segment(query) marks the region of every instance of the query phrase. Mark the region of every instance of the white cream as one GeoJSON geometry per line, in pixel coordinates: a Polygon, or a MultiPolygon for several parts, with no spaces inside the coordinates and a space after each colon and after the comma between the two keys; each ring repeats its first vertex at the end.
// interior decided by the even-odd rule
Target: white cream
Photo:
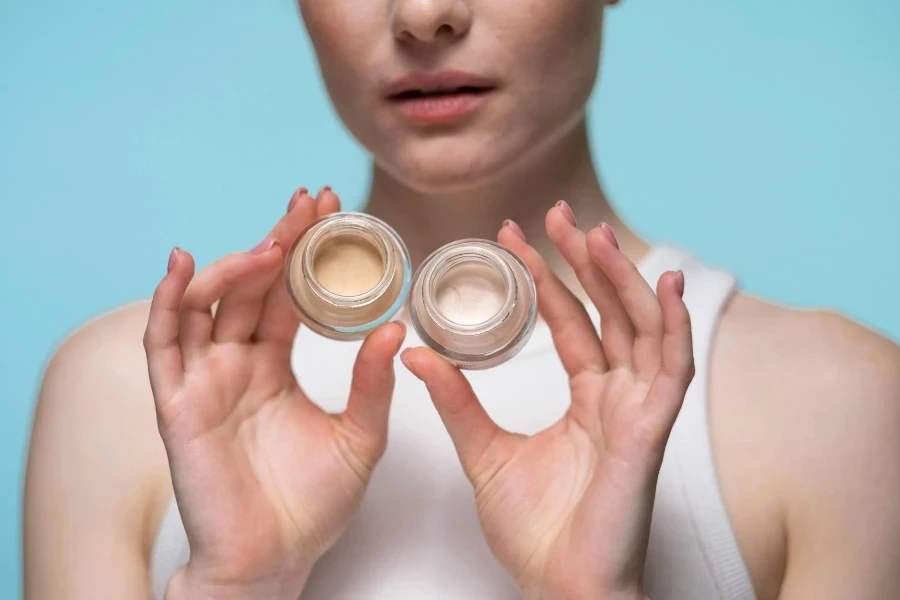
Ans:
{"type": "Polygon", "coordinates": [[[452,267],[445,272],[437,283],[435,296],[437,308],[447,320],[462,325],[474,325],[485,322],[497,314],[503,306],[506,295],[502,275],[494,268],[481,262],[470,261],[452,267]]]}

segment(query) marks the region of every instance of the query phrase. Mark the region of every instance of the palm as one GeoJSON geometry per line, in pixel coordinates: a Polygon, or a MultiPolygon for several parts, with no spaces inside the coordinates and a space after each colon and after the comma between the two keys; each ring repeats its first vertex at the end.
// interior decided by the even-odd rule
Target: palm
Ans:
{"type": "MultiPolygon", "coordinates": [[[[186,448],[173,474],[186,528],[200,538],[195,542],[204,548],[237,579],[288,560],[302,562],[323,552],[347,523],[365,488],[369,466],[349,453],[341,454],[335,441],[338,422],[309,401],[280,360],[275,367],[272,355],[265,346],[231,344],[212,348],[207,361],[188,372],[182,392],[185,408],[173,424],[186,448]]],[[[367,450],[361,448],[357,454],[365,457],[367,450]]]]}
{"type": "Polygon", "coordinates": [[[567,415],[552,427],[532,437],[520,438],[510,458],[498,473],[481,487],[475,481],[478,510],[488,542],[500,562],[525,588],[535,587],[543,579],[565,581],[571,578],[588,540],[594,545],[593,554],[603,557],[619,556],[631,551],[636,542],[630,529],[636,511],[640,509],[641,479],[630,472],[629,466],[642,451],[641,441],[635,432],[640,419],[639,411],[648,390],[640,382],[630,381],[629,373],[593,374],[573,388],[574,402],[567,415]],[[502,532],[518,532],[514,537],[502,532]]]}
{"type": "Polygon", "coordinates": [[[672,272],[661,278],[655,295],[632,264],[618,249],[612,232],[599,227],[585,237],[559,207],[548,214],[547,232],[575,272],[601,315],[602,343],[583,306],[556,278],[533,248],[509,227],[501,229],[499,240],[525,260],[535,277],[541,314],[549,325],[557,351],[569,377],[571,404],[567,414],[549,429],[529,437],[507,433],[490,420],[462,374],[435,355],[423,350],[407,356],[405,362],[425,383],[457,449],[464,468],[475,489],[479,518],[490,548],[527,597],[546,598],[639,597],[656,482],[665,444],[693,373],[689,315],[682,300],[683,278],[672,272]]]}

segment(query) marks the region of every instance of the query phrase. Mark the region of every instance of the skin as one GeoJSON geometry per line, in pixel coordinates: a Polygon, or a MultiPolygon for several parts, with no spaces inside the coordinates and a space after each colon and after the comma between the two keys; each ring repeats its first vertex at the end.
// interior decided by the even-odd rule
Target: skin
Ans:
{"type": "Polygon", "coordinates": [[[479,517],[490,548],[527,598],[642,598],[643,561],[646,551],[655,486],[666,441],[694,372],[689,312],[681,299],[685,280],[681,272],[661,276],[656,296],[618,246],[609,226],[594,228],[586,238],[576,227],[568,207],[561,206],[548,213],[546,229],[571,264],[602,317],[602,344],[584,306],[563,286],[511,221],[501,231],[498,239],[525,260],[536,279],[542,316],[550,327],[558,354],[569,377],[572,405],[563,419],[544,431],[528,438],[505,431],[490,420],[462,374],[428,349],[404,350],[403,363],[425,384],[456,447],[464,470],[474,487],[479,517]]]}
{"type": "MultiPolygon", "coordinates": [[[[605,6],[595,0],[522,4],[508,0],[381,0],[363,3],[300,1],[300,9],[319,59],[325,82],[339,115],[373,156],[374,172],[368,210],[395,226],[417,262],[438,245],[462,237],[495,237],[525,260],[539,283],[539,307],[570,377],[571,409],[561,422],[529,439],[500,430],[488,419],[462,374],[425,349],[409,350],[401,360],[423,382],[452,438],[476,496],[482,527],[494,555],[528,598],[635,598],[644,595],[640,585],[653,492],[665,441],[692,374],[689,329],[678,273],[664,274],[654,292],[633,270],[649,246],[617,219],[601,190],[587,143],[584,108],[595,79],[605,6]],[[414,67],[463,69],[497,80],[497,89],[479,111],[450,127],[423,127],[404,121],[381,97],[384,84],[414,67]],[[603,317],[603,344],[578,301],[593,302],[603,317]]],[[[390,323],[371,335],[359,355],[346,413],[326,416],[293,379],[287,357],[296,324],[277,279],[283,249],[306,221],[339,208],[338,196],[325,189],[315,196],[295,192],[288,212],[256,251],[231,254],[196,274],[189,252],[177,251],[152,300],[107,314],[77,331],[57,350],[46,371],[35,417],[25,492],[25,591],[28,598],[147,597],[149,552],[173,486],[184,514],[193,557],[169,584],[169,598],[297,597],[314,562],[341,534],[384,447],[393,366],[403,327],[390,323]],[[314,458],[300,477],[291,458],[299,452],[314,458]],[[251,537],[242,515],[254,514],[251,537]]],[[[795,311],[738,293],[724,310],[716,336],[708,384],[714,459],[725,503],[758,598],[883,598],[900,596],[900,467],[900,349],[890,341],[830,311],[795,311]]]]}

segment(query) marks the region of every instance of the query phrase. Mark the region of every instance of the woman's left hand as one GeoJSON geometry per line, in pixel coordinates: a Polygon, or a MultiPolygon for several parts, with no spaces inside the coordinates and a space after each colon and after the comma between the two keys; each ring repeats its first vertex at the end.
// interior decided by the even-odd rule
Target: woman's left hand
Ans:
{"type": "Polygon", "coordinates": [[[405,351],[402,362],[425,384],[452,439],[464,469],[475,490],[479,518],[489,546],[526,598],[546,600],[645,599],[642,581],[656,484],[666,442],[694,372],[690,320],[683,298],[684,280],[681,272],[667,272],[660,278],[655,295],[632,262],[619,251],[613,232],[605,224],[585,234],[577,229],[570,209],[563,202],[547,213],[547,233],[570,265],[601,316],[602,342],[582,303],[565,288],[512,223],[505,224],[497,238],[526,262],[536,280],[540,313],[551,329],[556,349],[568,374],[572,404],[563,419],[530,438],[503,430],[490,419],[461,372],[425,347],[405,351]]]}

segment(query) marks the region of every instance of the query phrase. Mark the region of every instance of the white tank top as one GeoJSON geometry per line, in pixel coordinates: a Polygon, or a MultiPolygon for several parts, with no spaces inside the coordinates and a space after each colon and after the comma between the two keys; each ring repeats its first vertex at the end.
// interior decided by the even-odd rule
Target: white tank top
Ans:
{"type": "MultiPolygon", "coordinates": [[[[472,600],[513,600],[520,595],[491,555],[479,529],[472,490],[462,471],[452,444],[422,384],[398,365],[387,452],[376,469],[360,509],[339,541],[316,565],[301,598],[305,600],[423,600],[457,598],[472,600]]],[[[710,349],[722,308],[734,290],[735,279],[727,273],[705,266],[675,247],[656,245],[640,265],[641,274],[653,284],[665,270],[683,269],[686,281],[685,301],[692,318],[696,373],[668,443],[658,482],[645,574],[646,591],[652,600],[753,600],[754,594],[717,483],[708,428],[707,401],[710,349]]],[[[526,347],[510,362],[493,369],[466,373],[488,413],[503,427],[523,433],[534,433],[552,424],[565,413],[570,399],[566,377],[553,347],[548,327],[541,321],[526,347]]],[[[294,347],[293,368],[307,393],[326,410],[343,411],[349,389],[349,376],[359,343],[330,341],[301,328],[294,347]]],[[[161,599],[171,575],[189,559],[189,545],[174,499],[162,520],[151,558],[151,580],[155,597],[161,599]]],[[[405,345],[420,344],[411,327],[405,345]]]]}

